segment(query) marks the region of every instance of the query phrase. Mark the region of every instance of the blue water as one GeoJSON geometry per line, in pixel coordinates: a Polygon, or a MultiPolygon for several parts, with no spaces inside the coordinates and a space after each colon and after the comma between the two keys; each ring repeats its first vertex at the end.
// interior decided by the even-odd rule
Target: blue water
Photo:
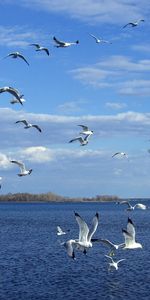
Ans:
{"type": "Polygon", "coordinates": [[[126,300],[137,300],[150,299],[150,210],[136,210],[132,212],[127,212],[124,205],[120,205],[105,203],[100,204],[96,203],[62,204],[36,204],[0,203],[0,300],[33,300],[54,300],[70,300],[74,299],[85,300],[101,300],[105,299],[126,300]],[[116,254],[116,259],[126,258],[126,260],[120,263],[118,271],[108,272],[108,259],[103,255],[108,254],[108,250],[104,245],[96,244],[85,255],[79,251],[75,251],[77,259],[75,261],[68,257],[65,248],[60,243],[71,238],[78,238],[78,226],[74,217],[74,211],[78,212],[89,224],[97,211],[100,215],[99,225],[94,237],[108,238],[117,243],[123,242],[122,227],[126,229],[128,214],[136,226],[136,238],[138,242],[142,243],[144,249],[128,250],[119,250],[116,254]],[[65,230],[70,229],[70,231],[66,236],[56,237],[56,225],[60,225],[65,230]]]}

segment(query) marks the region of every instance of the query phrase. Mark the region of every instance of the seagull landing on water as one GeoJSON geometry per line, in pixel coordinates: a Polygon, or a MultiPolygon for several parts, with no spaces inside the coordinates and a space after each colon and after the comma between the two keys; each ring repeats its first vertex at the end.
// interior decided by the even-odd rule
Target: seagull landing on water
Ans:
{"type": "Polygon", "coordinates": [[[117,152],[113,154],[112,157],[112,158],[116,156],[124,157],[128,158],[128,155],[124,152],[117,152]]]}
{"type": "Polygon", "coordinates": [[[71,143],[75,141],[79,141],[81,146],[84,146],[88,144],[88,140],[90,136],[91,135],[86,135],[84,138],[80,136],[73,139],[68,142],[71,143]]]}
{"type": "Polygon", "coordinates": [[[0,93],[7,92],[11,94],[18,100],[21,105],[23,105],[23,104],[20,98],[23,96],[21,95],[20,95],[18,90],[14,89],[13,87],[9,87],[5,86],[5,87],[0,88],[0,93]]]}
{"type": "Polygon", "coordinates": [[[89,136],[93,134],[93,131],[88,128],[87,126],[83,125],[78,125],[78,126],[82,127],[83,131],[79,133],[85,135],[89,135],[89,136]]]}
{"type": "Polygon", "coordinates": [[[17,98],[13,98],[10,102],[12,104],[20,103],[21,102],[23,106],[24,101],[25,102],[27,101],[22,97],[25,95],[20,95],[20,102],[17,98]]]}
{"type": "Polygon", "coordinates": [[[132,27],[134,27],[138,26],[140,22],[144,22],[146,20],[142,19],[140,19],[134,22],[130,22],[123,26],[123,28],[127,27],[128,25],[132,27]]]}
{"type": "Polygon", "coordinates": [[[127,204],[128,206],[127,210],[130,211],[132,211],[136,208],[144,210],[148,209],[147,208],[147,206],[141,203],[138,203],[133,206],[131,205],[129,201],[120,201],[122,202],[118,202],[118,204],[127,204]]]}
{"type": "Polygon", "coordinates": [[[43,132],[42,131],[41,129],[38,125],[29,123],[25,120],[21,120],[19,121],[14,122],[17,123],[24,123],[25,125],[25,127],[23,128],[27,129],[32,127],[36,128],[39,132],[43,132]]]}
{"type": "Polygon", "coordinates": [[[119,244],[118,245],[113,243],[107,239],[97,239],[98,242],[102,242],[104,245],[108,246],[111,250],[109,254],[109,256],[112,256],[116,253],[114,252],[120,248],[123,248],[125,245],[125,243],[119,244]]]}
{"type": "Polygon", "coordinates": [[[27,63],[29,67],[29,63],[28,62],[22,54],[18,52],[13,52],[9,54],[5,57],[4,58],[10,57],[15,58],[20,58],[26,62],[26,65],[27,63]]]}
{"type": "Polygon", "coordinates": [[[111,256],[106,255],[104,256],[108,258],[112,260],[111,261],[109,264],[109,268],[108,269],[110,272],[111,268],[116,268],[114,269],[118,270],[118,264],[122,261],[127,260],[125,259],[121,259],[115,262],[111,256]]]}
{"type": "Polygon", "coordinates": [[[49,52],[48,48],[41,46],[38,44],[32,43],[34,44],[30,44],[30,46],[35,46],[36,48],[35,52],[36,51],[45,51],[49,57],[49,52]]]}
{"type": "Polygon", "coordinates": [[[85,255],[87,251],[87,249],[88,249],[92,247],[92,242],[96,241],[91,239],[96,230],[98,225],[99,217],[98,213],[96,213],[92,221],[92,224],[90,230],[86,222],[81,218],[79,214],[75,212],[75,217],[77,222],[79,226],[79,238],[74,240],[72,239],[64,243],[64,245],[67,251],[68,256],[74,259],[75,259],[75,256],[74,247],[79,250],[81,250],[85,255]]]}
{"type": "Polygon", "coordinates": [[[78,40],[75,42],[66,42],[58,40],[54,35],[53,40],[54,40],[56,44],[55,47],[59,48],[59,47],[63,48],[70,47],[68,46],[79,44],[79,40],[78,40]]]}
{"type": "Polygon", "coordinates": [[[32,171],[32,169],[26,170],[25,165],[25,164],[19,161],[13,160],[12,160],[9,162],[17,164],[20,168],[21,173],[18,174],[18,176],[21,176],[19,177],[23,176],[30,175],[32,171]]]}
{"type": "Polygon", "coordinates": [[[124,245],[123,249],[133,249],[142,248],[142,245],[141,244],[136,242],[135,239],[135,228],[133,223],[131,219],[129,218],[128,217],[127,230],[122,229],[123,234],[125,239],[125,247],[124,245]]]}
{"type": "Polygon", "coordinates": [[[101,38],[99,38],[94,35],[89,33],[89,35],[93,38],[94,38],[96,43],[107,43],[112,44],[112,43],[108,41],[101,38]]]}

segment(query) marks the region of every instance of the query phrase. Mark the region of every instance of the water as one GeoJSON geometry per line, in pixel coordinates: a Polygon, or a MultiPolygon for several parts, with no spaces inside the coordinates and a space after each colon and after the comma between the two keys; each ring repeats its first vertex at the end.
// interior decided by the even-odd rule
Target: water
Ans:
{"type": "Polygon", "coordinates": [[[136,210],[132,212],[125,211],[126,206],[106,203],[88,203],[42,204],[0,203],[0,300],[49,300],[60,300],[65,299],[70,300],[74,299],[85,300],[89,299],[92,300],[126,300],[149,299],[150,287],[150,261],[149,257],[150,253],[149,249],[150,241],[150,210],[136,210]],[[120,263],[118,271],[108,272],[108,259],[103,255],[108,254],[108,249],[104,245],[94,244],[93,248],[88,251],[87,256],[76,250],[76,255],[77,259],[74,261],[67,256],[65,248],[60,243],[71,238],[78,238],[78,226],[74,217],[74,211],[78,212],[89,224],[97,211],[100,215],[100,220],[99,225],[94,237],[108,238],[115,243],[119,243],[123,242],[122,228],[126,228],[128,215],[130,216],[136,227],[136,238],[138,242],[142,243],[144,249],[128,250],[119,250],[116,254],[116,259],[126,258],[126,260],[120,263]],[[56,237],[56,225],[60,225],[65,230],[70,229],[70,231],[66,236],[56,237]]]}

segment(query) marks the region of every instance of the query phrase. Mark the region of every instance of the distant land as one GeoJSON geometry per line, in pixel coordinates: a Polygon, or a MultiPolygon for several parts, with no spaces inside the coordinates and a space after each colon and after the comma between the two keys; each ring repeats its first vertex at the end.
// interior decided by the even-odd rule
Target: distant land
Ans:
{"type": "MultiPolygon", "coordinates": [[[[11,193],[5,194],[0,195],[0,202],[44,202],[42,203],[47,202],[118,202],[125,199],[123,199],[118,197],[119,196],[113,195],[97,195],[94,197],[74,197],[76,198],[61,196],[51,192],[47,192],[49,193],[36,194],[24,193],[17,193],[13,194],[11,193]]],[[[136,198],[136,200],[139,200],[139,199],[144,200],[148,200],[148,198],[144,199],[145,198],[136,198]]],[[[134,198],[128,198],[128,200],[135,200],[134,198]]]]}

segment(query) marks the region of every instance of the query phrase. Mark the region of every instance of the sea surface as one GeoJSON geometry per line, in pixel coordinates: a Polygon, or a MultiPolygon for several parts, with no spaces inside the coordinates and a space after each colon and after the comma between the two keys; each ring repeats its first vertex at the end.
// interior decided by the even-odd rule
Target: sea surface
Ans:
{"type": "MultiPolygon", "coordinates": [[[[54,204],[50,203],[0,203],[0,300],[63,300],[70,300],[74,299],[83,300],[126,300],[146,300],[150,299],[150,209],[144,211],[140,210],[135,210],[132,212],[126,212],[126,205],[119,205],[115,203],[58,203],[54,204]],[[74,216],[74,212],[79,213],[90,226],[93,217],[97,211],[100,216],[99,225],[96,232],[93,237],[98,238],[106,238],[117,244],[124,242],[122,232],[122,228],[126,228],[128,216],[131,218],[136,228],[136,240],[143,244],[143,249],[129,250],[118,250],[113,258],[116,260],[124,258],[127,259],[119,264],[119,270],[108,271],[108,263],[109,259],[104,256],[109,253],[109,249],[105,246],[96,242],[85,256],[81,251],[76,250],[76,261],[67,256],[66,249],[61,243],[71,238],[78,238],[78,225],[74,216]],[[70,230],[66,235],[58,237],[56,234],[56,225],[61,226],[63,230],[70,230]]],[[[146,202],[150,207],[150,201],[146,202]]]]}

